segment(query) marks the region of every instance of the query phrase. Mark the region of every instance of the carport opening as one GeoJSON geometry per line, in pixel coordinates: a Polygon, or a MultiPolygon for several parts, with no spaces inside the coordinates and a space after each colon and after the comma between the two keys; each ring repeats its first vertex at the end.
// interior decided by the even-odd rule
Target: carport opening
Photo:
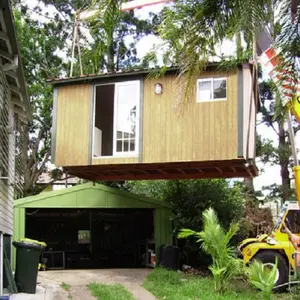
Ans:
{"type": "Polygon", "coordinates": [[[37,240],[46,242],[47,246],[42,258],[46,263],[48,269],[57,269],[64,268],[68,269],[91,268],[120,268],[124,267],[129,268],[147,266],[150,260],[150,251],[155,249],[154,236],[154,209],[52,209],[48,208],[36,209],[26,209],[26,237],[37,240]]]}

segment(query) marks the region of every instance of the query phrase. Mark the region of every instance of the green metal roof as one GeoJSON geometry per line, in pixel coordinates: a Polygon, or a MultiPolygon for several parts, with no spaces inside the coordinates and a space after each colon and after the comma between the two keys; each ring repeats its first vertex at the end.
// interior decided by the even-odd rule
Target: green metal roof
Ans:
{"type": "Polygon", "coordinates": [[[57,208],[133,208],[159,208],[161,207],[170,208],[170,205],[159,200],[148,198],[144,196],[138,195],[128,192],[108,187],[107,186],[95,183],[85,183],[69,188],[48,192],[43,192],[37,195],[23,198],[14,201],[14,208],[57,208]]]}

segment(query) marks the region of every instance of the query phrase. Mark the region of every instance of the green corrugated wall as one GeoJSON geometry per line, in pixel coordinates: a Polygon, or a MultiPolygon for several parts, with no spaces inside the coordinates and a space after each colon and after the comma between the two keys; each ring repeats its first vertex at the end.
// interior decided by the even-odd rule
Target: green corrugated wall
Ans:
{"type": "MultiPolygon", "coordinates": [[[[14,225],[13,236],[13,240],[16,241],[20,239],[25,237],[25,212],[26,214],[25,208],[14,208],[14,213],[13,217],[14,225]]],[[[16,249],[13,245],[13,254],[12,265],[14,271],[15,269],[15,263],[16,253],[16,249]]]]}
{"type": "Polygon", "coordinates": [[[172,236],[172,227],[171,214],[171,210],[166,208],[156,208],[155,211],[155,230],[156,252],[156,261],[159,262],[159,258],[160,246],[166,244],[167,244],[171,245],[173,241],[172,236]]]}
{"type": "MultiPolygon", "coordinates": [[[[172,244],[172,232],[171,209],[168,205],[157,200],[150,199],[102,186],[97,184],[95,186],[89,183],[67,189],[53,192],[45,192],[38,195],[14,201],[14,226],[13,241],[18,240],[25,237],[25,224],[26,208],[92,208],[151,208],[155,210],[154,221],[154,226],[156,245],[157,263],[159,260],[159,254],[160,246],[164,244],[172,244]]],[[[13,269],[15,269],[15,249],[13,246],[13,269]]]]}

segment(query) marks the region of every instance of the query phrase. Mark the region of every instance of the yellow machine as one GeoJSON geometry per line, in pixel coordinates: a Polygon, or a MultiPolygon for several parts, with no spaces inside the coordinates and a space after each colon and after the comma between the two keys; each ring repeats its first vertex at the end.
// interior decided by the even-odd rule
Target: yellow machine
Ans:
{"type": "Polygon", "coordinates": [[[278,260],[278,267],[275,286],[281,285],[288,282],[290,271],[295,271],[295,260],[294,256],[295,250],[288,238],[288,236],[282,225],[283,221],[285,222],[292,232],[300,236],[300,213],[297,202],[286,202],[283,206],[281,213],[277,220],[273,231],[270,235],[264,234],[256,238],[249,238],[242,241],[237,247],[238,256],[243,259],[246,264],[250,263],[252,260],[256,259],[262,261],[265,266],[274,266],[276,257],[278,260]]]}
{"type": "Polygon", "coordinates": [[[300,95],[297,95],[294,99],[287,104],[289,110],[287,119],[290,139],[294,162],[294,176],[296,189],[297,201],[292,202],[288,202],[284,204],[280,215],[271,234],[264,234],[256,238],[250,238],[246,239],[239,244],[237,248],[237,253],[239,257],[243,259],[246,264],[248,264],[255,259],[262,261],[265,266],[274,266],[276,257],[278,260],[278,266],[275,286],[280,286],[290,282],[290,274],[295,271],[295,250],[291,242],[289,241],[288,236],[283,227],[283,223],[284,221],[291,231],[291,232],[300,236],[300,166],[298,162],[294,138],[291,113],[295,116],[296,120],[300,123],[300,95]]]}

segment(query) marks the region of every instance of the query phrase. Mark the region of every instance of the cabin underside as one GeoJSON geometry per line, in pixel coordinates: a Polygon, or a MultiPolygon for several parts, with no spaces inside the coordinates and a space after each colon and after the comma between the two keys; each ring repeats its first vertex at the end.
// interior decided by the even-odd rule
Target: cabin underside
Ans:
{"type": "Polygon", "coordinates": [[[134,164],[121,164],[101,165],[79,166],[72,166],[64,168],[67,173],[74,176],[85,179],[95,181],[95,180],[112,181],[137,180],[158,180],[163,179],[167,180],[178,179],[190,179],[213,178],[246,178],[258,176],[258,170],[256,166],[243,159],[237,159],[235,160],[218,161],[194,162],[168,163],[134,164]]]}

